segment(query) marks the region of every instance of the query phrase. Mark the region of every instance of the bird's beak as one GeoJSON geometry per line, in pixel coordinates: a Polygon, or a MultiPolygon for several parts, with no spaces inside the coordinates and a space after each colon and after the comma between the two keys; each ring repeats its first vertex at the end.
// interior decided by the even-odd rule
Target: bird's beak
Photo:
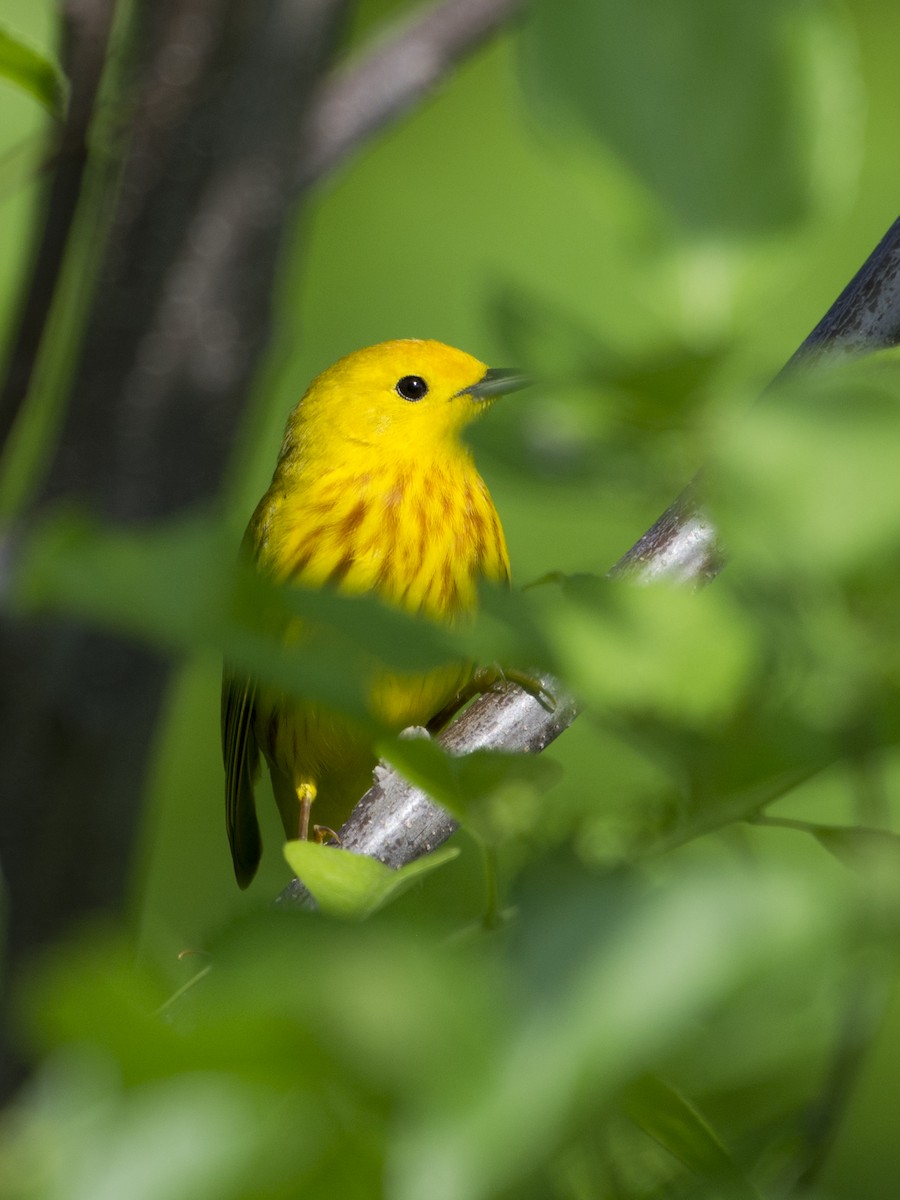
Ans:
{"type": "Polygon", "coordinates": [[[460,396],[469,395],[474,400],[479,401],[510,393],[529,386],[531,381],[526,375],[517,369],[493,368],[486,371],[483,377],[475,383],[457,393],[460,396]]]}

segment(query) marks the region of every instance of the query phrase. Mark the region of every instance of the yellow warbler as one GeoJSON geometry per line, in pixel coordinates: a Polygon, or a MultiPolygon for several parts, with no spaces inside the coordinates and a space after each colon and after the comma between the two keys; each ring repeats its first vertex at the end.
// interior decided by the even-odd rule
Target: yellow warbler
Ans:
{"type": "MultiPolygon", "coordinates": [[[[435,341],[408,339],[387,342],[349,354],[316,378],[289,418],[273,480],[250,521],[244,543],[261,570],[277,580],[315,587],[331,585],[352,593],[374,591],[390,603],[446,621],[475,605],[479,577],[505,582],[509,571],[505,536],[490,496],[458,434],[496,396],[524,385],[517,372],[488,369],[472,356],[435,341]]],[[[237,881],[245,887],[254,876],[262,849],[253,795],[260,750],[266,759],[287,837],[306,836],[311,802],[319,795],[348,807],[364,791],[375,760],[363,732],[342,716],[225,671],[222,701],[222,733],[226,780],[226,821],[237,881]]],[[[370,701],[374,717],[396,729],[426,721],[450,701],[469,672],[452,668],[417,677],[393,677],[376,686],[370,701]]]]}

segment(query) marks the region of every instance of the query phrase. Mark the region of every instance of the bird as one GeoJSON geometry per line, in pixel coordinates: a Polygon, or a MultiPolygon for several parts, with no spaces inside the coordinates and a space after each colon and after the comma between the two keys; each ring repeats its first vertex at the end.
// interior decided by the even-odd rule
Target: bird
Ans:
{"type": "MultiPolygon", "coordinates": [[[[288,418],[272,481],[251,517],[241,548],[258,571],[277,583],[304,588],[330,588],[352,594],[372,592],[388,604],[444,623],[476,608],[479,580],[507,584],[511,570],[501,519],[460,433],[498,397],[528,384],[518,370],[490,368],[467,353],[434,340],[406,338],[388,341],[351,352],[315,378],[288,418]]],[[[262,756],[266,762],[287,839],[308,836],[310,809],[317,797],[349,809],[366,787],[376,760],[364,730],[351,719],[311,701],[298,699],[226,667],[223,673],[221,720],[227,830],[237,884],[247,887],[257,871],[263,847],[253,794],[262,756]]],[[[453,665],[421,675],[384,677],[369,696],[372,716],[393,730],[423,724],[449,704],[471,673],[471,667],[453,665]]]]}

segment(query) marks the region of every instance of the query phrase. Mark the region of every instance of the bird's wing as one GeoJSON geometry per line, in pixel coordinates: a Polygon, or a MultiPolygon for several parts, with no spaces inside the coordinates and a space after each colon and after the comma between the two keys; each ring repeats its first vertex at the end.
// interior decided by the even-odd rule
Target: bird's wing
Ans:
{"type": "Polygon", "coordinates": [[[261,839],[254,798],[254,785],[259,763],[259,748],[253,731],[255,686],[250,680],[232,677],[226,670],[223,678],[221,716],[222,747],[226,777],[225,790],[226,824],[236,878],[242,888],[247,887],[255,875],[261,856],[261,839]]]}

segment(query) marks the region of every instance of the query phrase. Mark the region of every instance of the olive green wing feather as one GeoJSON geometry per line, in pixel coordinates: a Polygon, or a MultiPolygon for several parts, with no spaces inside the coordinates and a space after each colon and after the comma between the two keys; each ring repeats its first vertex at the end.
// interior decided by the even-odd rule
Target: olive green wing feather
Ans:
{"type": "Polygon", "coordinates": [[[226,669],[223,679],[221,715],[222,745],[226,779],[225,786],[226,825],[237,882],[243,888],[247,887],[255,875],[261,856],[261,836],[255,807],[254,786],[258,771],[260,751],[253,729],[254,718],[255,686],[252,681],[231,676],[226,669]]]}

